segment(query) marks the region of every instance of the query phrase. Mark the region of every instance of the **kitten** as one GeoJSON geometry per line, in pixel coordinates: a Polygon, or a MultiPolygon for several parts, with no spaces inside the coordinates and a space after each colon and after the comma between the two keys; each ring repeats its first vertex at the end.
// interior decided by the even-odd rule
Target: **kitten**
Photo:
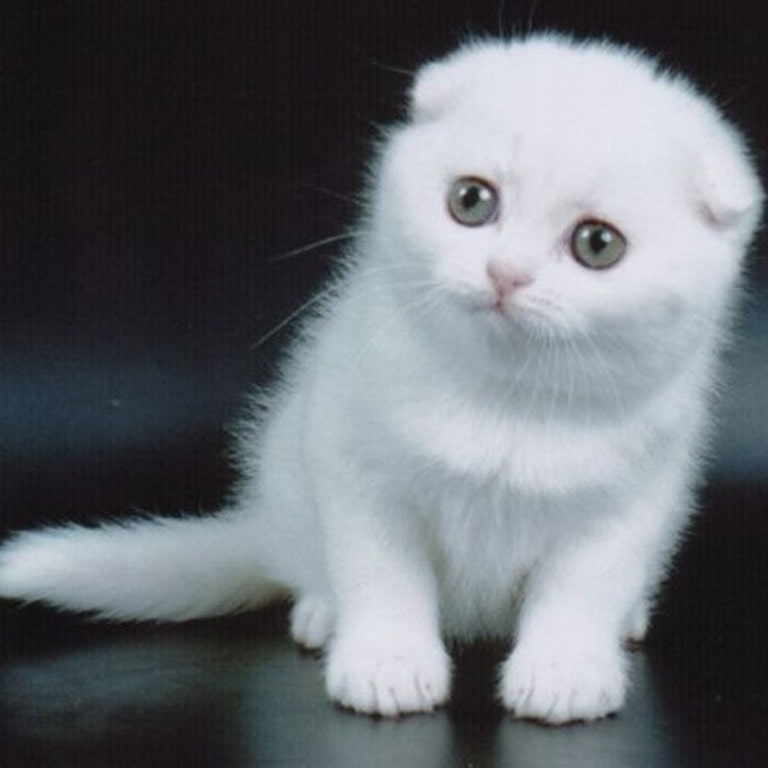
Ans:
{"type": "Polygon", "coordinates": [[[358,712],[387,715],[433,710],[449,698],[451,664],[443,638],[506,637],[513,649],[500,671],[499,699],[514,715],[555,723],[599,718],[621,709],[628,684],[624,641],[644,638],[655,591],[689,517],[706,434],[718,356],[740,280],[744,253],[759,219],[762,192],[740,137],[685,80],[659,71],[654,63],[627,49],[545,35],[517,41],[476,42],[420,70],[411,89],[409,118],[389,132],[374,168],[363,227],[340,275],[297,341],[280,381],[255,409],[241,440],[243,479],[231,508],[209,518],[139,520],[92,529],[72,526],[18,534],[0,550],[0,594],[118,619],[181,620],[255,607],[284,596],[292,596],[291,634],[301,646],[327,649],[326,684],[331,699],[358,712]]]}

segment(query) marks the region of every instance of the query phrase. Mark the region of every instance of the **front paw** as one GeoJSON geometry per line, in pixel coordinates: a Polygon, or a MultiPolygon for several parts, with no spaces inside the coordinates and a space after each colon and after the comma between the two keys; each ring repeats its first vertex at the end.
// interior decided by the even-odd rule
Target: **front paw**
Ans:
{"type": "Polygon", "coordinates": [[[347,639],[333,644],[328,660],[326,670],[326,685],[329,696],[340,705],[360,713],[393,717],[398,715],[432,711],[447,700],[450,686],[450,660],[440,641],[385,644],[347,639]]]}
{"type": "Polygon", "coordinates": [[[626,695],[627,681],[624,657],[619,647],[574,649],[531,644],[515,649],[502,668],[500,696],[504,706],[518,718],[536,720],[551,724],[562,724],[577,721],[590,721],[610,715],[622,708],[626,695]]]}

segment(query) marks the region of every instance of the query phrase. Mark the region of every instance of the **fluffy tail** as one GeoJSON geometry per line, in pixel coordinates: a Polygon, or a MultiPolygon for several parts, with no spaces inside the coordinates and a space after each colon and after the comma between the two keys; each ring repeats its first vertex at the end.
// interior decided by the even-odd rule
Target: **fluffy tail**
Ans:
{"type": "Polygon", "coordinates": [[[105,619],[179,621],[221,614],[261,606],[287,592],[268,578],[257,551],[264,548],[264,542],[258,542],[253,519],[240,513],[223,513],[216,516],[199,518],[150,518],[92,528],[71,525],[17,534],[0,548],[0,597],[42,602],[70,610],[90,613],[105,619]]]}

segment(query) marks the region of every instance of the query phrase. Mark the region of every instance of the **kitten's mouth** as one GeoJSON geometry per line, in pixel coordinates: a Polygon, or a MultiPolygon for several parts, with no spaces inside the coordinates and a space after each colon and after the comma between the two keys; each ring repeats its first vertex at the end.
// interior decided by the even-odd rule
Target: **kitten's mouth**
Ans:
{"type": "Polygon", "coordinates": [[[488,323],[495,329],[506,332],[512,330],[535,333],[537,336],[549,332],[556,332],[557,321],[551,314],[557,315],[555,308],[546,301],[522,301],[518,299],[509,297],[495,297],[474,304],[473,313],[486,318],[488,323]]]}
{"type": "Polygon", "coordinates": [[[516,314],[515,303],[508,297],[494,295],[490,296],[486,294],[481,295],[475,294],[467,294],[463,295],[456,295],[460,303],[473,314],[499,317],[508,320],[512,319],[513,314],[516,314]]]}
{"type": "Polygon", "coordinates": [[[494,296],[493,298],[482,301],[476,310],[491,317],[496,317],[508,322],[513,322],[519,319],[526,312],[519,302],[507,296],[494,296]]]}
{"type": "Polygon", "coordinates": [[[490,304],[488,308],[491,312],[501,316],[508,317],[508,313],[506,307],[507,302],[504,297],[496,297],[490,304]]]}
{"type": "Polygon", "coordinates": [[[515,302],[501,298],[495,298],[491,300],[484,300],[473,302],[470,307],[471,313],[482,318],[495,329],[508,330],[514,326],[521,326],[525,324],[526,310],[515,302]]]}

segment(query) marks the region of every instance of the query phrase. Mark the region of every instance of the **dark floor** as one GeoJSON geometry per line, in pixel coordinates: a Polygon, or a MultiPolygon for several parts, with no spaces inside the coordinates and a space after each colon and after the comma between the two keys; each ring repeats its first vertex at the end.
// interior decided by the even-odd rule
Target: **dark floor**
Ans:
{"type": "Polygon", "coordinates": [[[218,766],[388,766],[478,766],[558,766],[600,768],[708,766],[715,768],[768,765],[768,559],[765,554],[768,496],[764,490],[744,486],[708,494],[703,517],[682,553],[647,647],[633,655],[633,689],[626,709],[617,717],[592,725],[554,728],[513,721],[501,712],[492,699],[494,671],[502,649],[475,648],[456,651],[457,674],[452,703],[441,713],[390,721],[377,721],[340,712],[323,696],[319,660],[297,651],[285,637],[285,609],[230,619],[176,626],[119,627],[90,624],[39,609],[3,605],[0,609],[0,765],[6,768],[21,766],[218,766]]]}

